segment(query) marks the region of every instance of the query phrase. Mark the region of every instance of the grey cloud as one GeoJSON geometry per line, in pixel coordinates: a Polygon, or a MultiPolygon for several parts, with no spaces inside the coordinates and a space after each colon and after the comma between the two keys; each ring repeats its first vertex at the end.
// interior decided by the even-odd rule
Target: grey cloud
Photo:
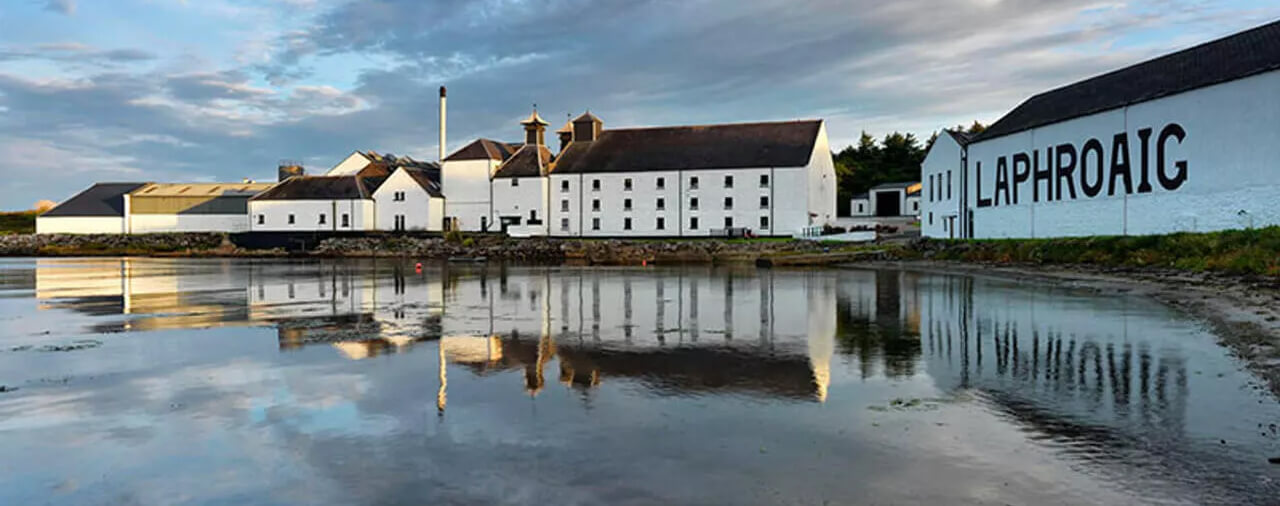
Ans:
{"type": "Polygon", "coordinates": [[[144,50],[128,48],[110,49],[100,49],[74,42],[35,45],[31,47],[0,47],[0,61],[29,59],[44,60],[73,64],[80,64],[100,66],[113,66],[124,64],[150,61],[158,58],[155,54],[144,50]]]}
{"type": "Polygon", "coordinates": [[[45,3],[45,9],[54,12],[66,15],[74,15],[77,8],[76,0],[47,0],[45,3]]]}

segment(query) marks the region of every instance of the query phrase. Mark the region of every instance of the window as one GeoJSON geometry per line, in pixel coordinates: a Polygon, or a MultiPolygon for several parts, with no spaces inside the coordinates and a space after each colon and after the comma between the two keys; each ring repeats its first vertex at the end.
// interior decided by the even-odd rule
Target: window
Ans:
{"type": "Polygon", "coordinates": [[[344,227],[349,227],[350,225],[350,219],[349,214],[344,213],[341,217],[341,226],[344,227]]]}
{"type": "Polygon", "coordinates": [[[761,196],[760,199],[760,208],[763,209],[768,209],[769,207],[769,197],[767,196],[761,196]]]}
{"type": "Polygon", "coordinates": [[[394,231],[403,231],[405,228],[405,217],[402,215],[393,215],[394,227],[394,231]]]}
{"type": "Polygon", "coordinates": [[[514,187],[518,187],[519,185],[519,178],[511,178],[510,186],[514,187]]]}
{"type": "Polygon", "coordinates": [[[656,229],[659,230],[664,230],[665,228],[665,221],[664,217],[657,217],[656,220],[656,229]]]}
{"type": "Polygon", "coordinates": [[[568,212],[570,203],[569,200],[566,199],[561,201],[560,211],[564,212],[568,212]]]}
{"type": "Polygon", "coordinates": [[[931,212],[929,213],[928,214],[928,221],[929,225],[932,225],[933,223],[933,213],[931,212]]]}
{"type": "Polygon", "coordinates": [[[265,215],[260,213],[257,217],[257,224],[260,225],[264,225],[265,223],[265,215]]]}
{"type": "Polygon", "coordinates": [[[631,191],[632,189],[632,179],[630,178],[625,178],[624,181],[624,191],[631,191]]]}
{"type": "Polygon", "coordinates": [[[600,230],[600,226],[601,222],[600,218],[597,217],[592,219],[592,229],[595,230],[600,230]]]}
{"type": "Polygon", "coordinates": [[[568,192],[569,190],[569,181],[564,179],[561,183],[560,187],[562,192],[568,192]]]}
{"type": "Polygon", "coordinates": [[[699,202],[697,197],[692,197],[690,200],[690,206],[689,206],[691,210],[697,210],[699,207],[699,202]]]}
{"type": "Polygon", "coordinates": [[[665,199],[660,197],[661,198],[657,198],[656,203],[656,209],[659,210],[664,210],[665,208],[665,199]]]}
{"type": "Polygon", "coordinates": [[[665,178],[663,177],[660,177],[656,178],[656,188],[659,189],[664,189],[665,187],[665,178]]]}
{"type": "Polygon", "coordinates": [[[952,177],[951,179],[952,172],[951,170],[947,170],[946,185],[947,190],[946,193],[946,197],[949,201],[952,197],[952,192],[951,188],[952,184],[952,177]]]}
{"type": "Polygon", "coordinates": [[[601,188],[601,183],[599,179],[593,179],[592,182],[592,190],[595,191],[599,191],[601,188]]]}
{"type": "Polygon", "coordinates": [[[624,210],[629,211],[632,209],[632,199],[628,198],[624,200],[624,210]]]}
{"type": "Polygon", "coordinates": [[[632,219],[629,217],[625,218],[624,217],[624,222],[623,226],[624,230],[631,230],[632,228],[632,219]]]}
{"type": "Polygon", "coordinates": [[[733,226],[733,218],[727,215],[724,219],[724,227],[727,228],[732,228],[733,226]]]}
{"type": "Polygon", "coordinates": [[[698,217],[691,217],[690,220],[690,227],[688,227],[692,230],[697,230],[698,228],[699,222],[698,217]]]}
{"type": "Polygon", "coordinates": [[[919,209],[919,202],[913,199],[912,204],[912,211],[916,213],[919,209]]]}
{"type": "Polygon", "coordinates": [[[530,216],[528,222],[530,224],[536,224],[540,223],[538,219],[537,218],[537,211],[536,209],[532,209],[531,211],[530,209],[530,216]]]}
{"type": "Polygon", "coordinates": [[[326,214],[322,213],[318,215],[318,222],[321,226],[322,225],[326,224],[326,214]]]}
{"type": "Polygon", "coordinates": [[[567,218],[562,218],[560,221],[560,230],[563,231],[568,231],[570,226],[570,220],[567,218]]]}
{"type": "Polygon", "coordinates": [[[863,213],[864,211],[864,204],[860,203],[857,206],[857,210],[859,213],[863,213]]]}
{"type": "Polygon", "coordinates": [[[289,214],[287,220],[288,224],[293,225],[291,224],[295,224],[295,215],[293,214],[289,214]]]}
{"type": "Polygon", "coordinates": [[[760,226],[759,224],[760,229],[764,230],[769,228],[769,216],[761,216],[759,220],[760,226]]]}
{"type": "Polygon", "coordinates": [[[487,231],[488,227],[488,221],[486,216],[482,216],[481,219],[481,227],[482,231],[487,231]]]}
{"type": "Polygon", "coordinates": [[[593,199],[592,204],[592,210],[595,211],[600,211],[601,206],[600,201],[599,199],[593,199]]]}
{"type": "Polygon", "coordinates": [[[769,174],[762,174],[759,178],[759,187],[765,188],[769,186],[769,174]]]}
{"type": "Polygon", "coordinates": [[[725,197],[724,200],[723,205],[724,203],[724,209],[732,209],[733,207],[733,198],[731,197],[725,197]]]}
{"type": "Polygon", "coordinates": [[[695,176],[696,177],[691,177],[689,181],[689,188],[692,189],[698,189],[699,183],[699,178],[695,176]]]}
{"type": "Polygon", "coordinates": [[[734,178],[730,175],[726,175],[728,176],[724,176],[724,188],[733,188],[734,182],[734,178]]]}

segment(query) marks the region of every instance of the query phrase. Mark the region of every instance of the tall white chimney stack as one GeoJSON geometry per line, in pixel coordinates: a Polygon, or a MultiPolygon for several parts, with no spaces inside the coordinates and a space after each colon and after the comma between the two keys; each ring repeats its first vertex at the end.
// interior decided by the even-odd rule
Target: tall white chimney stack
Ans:
{"type": "Polygon", "coordinates": [[[442,85],[439,90],[439,161],[443,161],[446,156],[446,125],[447,107],[446,88],[442,85]]]}

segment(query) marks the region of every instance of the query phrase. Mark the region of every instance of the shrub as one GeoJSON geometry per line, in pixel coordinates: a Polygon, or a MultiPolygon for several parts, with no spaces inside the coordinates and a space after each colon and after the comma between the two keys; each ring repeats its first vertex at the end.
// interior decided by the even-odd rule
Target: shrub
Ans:
{"type": "Polygon", "coordinates": [[[445,241],[451,243],[455,243],[455,244],[463,242],[463,236],[460,230],[449,230],[444,236],[445,241]]]}

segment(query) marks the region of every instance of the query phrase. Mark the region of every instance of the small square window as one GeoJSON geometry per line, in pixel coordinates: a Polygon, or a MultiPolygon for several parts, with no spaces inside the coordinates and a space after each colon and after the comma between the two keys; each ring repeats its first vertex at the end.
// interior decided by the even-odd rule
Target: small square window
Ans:
{"type": "Polygon", "coordinates": [[[697,230],[699,225],[699,222],[698,217],[691,217],[690,220],[690,227],[688,227],[692,230],[697,230]]]}
{"type": "Polygon", "coordinates": [[[761,216],[759,221],[760,225],[760,229],[764,230],[769,228],[769,217],[767,216],[761,216]]]}
{"type": "Polygon", "coordinates": [[[567,218],[562,218],[560,221],[560,230],[564,231],[568,231],[570,226],[570,220],[567,218]]]}
{"type": "Polygon", "coordinates": [[[660,177],[656,178],[656,188],[659,189],[664,189],[665,187],[665,178],[663,177],[660,177]]]}
{"type": "Polygon", "coordinates": [[[632,219],[628,217],[629,218],[624,218],[624,222],[623,226],[624,230],[631,230],[632,228],[632,219]]]}
{"type": "Polygon", "coordinates": [[[561,183],[560,187],[562,192],[568,192],[569,190],[570,185],[568,180],[562,180],[561,183]]]}
{"type": "Polygon", "coordinates": [[[519,178],[511,178],[511,181],[510,186],[515,187],[519,186],[519,178]]]}
{"type": "Polygon", "coordinates": [[[318,215],[318,222],[321,226],[322,225],[326,224],[326,215],[322,213],[318,215]]]}
{"type": "Polygon", "coordinates": [[[592,229],[595,230],[600,230],[601,219],[597,217],[592,219],[592,229]]]}
{"type": "Polygon", "coordinates": [[[631,191],[632,189],[632,180],[631,178],[627,178],[625,179],[624,180],[624,191],[631,191]]]}
{"type": "Polygon", "coordinates": [[[564,212],[568,212],[570,204],[569,200],[566,199],[561,201],[560,211],[564,212]]]}
{"type": "Polygon", "coordinates": [[[728,176],[724,176],[724,187],[727,188],[733,188],[734,184],[734,177],[730,175],[726,175],[728,176]]]}
{"type": "Polygon", "coordinates": [[[657,217],[656,220],[656,229],[659,230],[664,230],[665,228],[665,221],[664,217],[657,217]]]}
{"type": "Polygon", "coordinates": [[[759,178],[759,186],[763,188],[769,186],[769,174],[762,174],[759,178]]]}
{"type": "Polygon", "coordinates": [[[761,196],[760,199],[760,208],[763,209],[768,209],[769,207],[769,197],[767,196],[761,196]]]}
{"type": "Polygon", "coordinates": [[[593,199],[592,204],[592,210],[595,211],[600,211],[601,207],[601,204],[599,199],[593,199]]]}
{"type": "Polygon", "coordinates": [[[733,198],[731,197],[725,197],[724,200],[724,209],[732,209],[733,207],[733,198]]]}
{"type": "Polygon", "coordinates": [[[295,224],[295,215],[293,214],[289,214],[287,220],[288,224],[295,224]]]}
{"type": "Polygon", "coordinates": [[[692,197],[690,200],[690,209],[693,210],[697,210],[699,207],[699,201],[697,197],[692,197]]]}
{"type": "Polygon", "coordinates": [[[656,209],[659,210],[664,210],[665,208],[665,199],[660,197],[661,198],[657,198],[656,203],[656,209]]]}
{"type": "Polygon", "coordinates": [[[628,198],[624,200],[624,210],[629,211],[632,209],[632,199],[628,198]]]}
{"type": "Polygon", "coordinates": [[[265,215],[260,213],[257,217],[257,224],[260,225],[264,225],[265,223],[265,215]]]}
{"type": "Polygon", "coordinates": [[[349,214],[343,213],[341,219],[341,226],[344,227],[349,227],[350,225],[350,219],[349,214]]]}
{"type": "Polygon", "coordinates": [[[599,191],[601,188],[601,181],[598,179],[593,179],[592,182],[592,190],[595,191],[599,191]]]}
{"type": "Polygon", "coordinates": [[[698,189],[699,183],[699,178],[695,176],[696,177],[691,177],[689,181],[689,188],[692,189],[698,189]]]}
{"type": "Polygon", "coordinates": [[[733,218],[731,217],[725,217],[724,220],[724,227],[727,228],[732,228],[733,226],[733,218]]]}

